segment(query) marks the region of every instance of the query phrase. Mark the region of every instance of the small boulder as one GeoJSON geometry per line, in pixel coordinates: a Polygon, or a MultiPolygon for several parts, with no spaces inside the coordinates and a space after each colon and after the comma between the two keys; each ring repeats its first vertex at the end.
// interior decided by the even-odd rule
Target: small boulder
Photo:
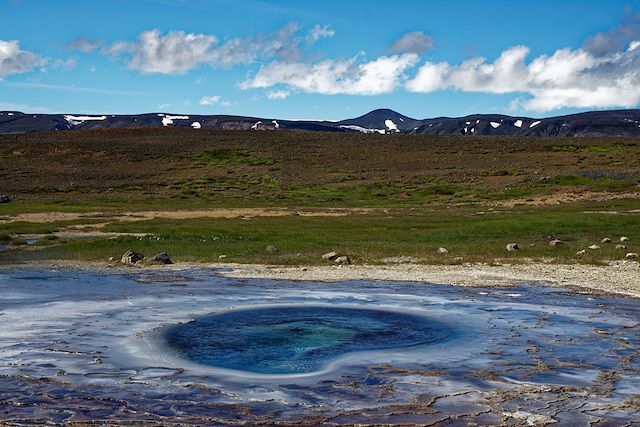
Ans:
{"type": "Polygon", "coordinates": [[[121,261],[123,264],[134,265],[138,262],[142,261],[144,259],[144,255],[131,250],[127,250],[123,255],[122,254],[121,261]]]}
{"type": "Polygon", "coordinates": [[[607,243],[611,243],[611,238],[607,237],[606,237],[601,240],[601,243],[605,244],[607,243]]]}
{"type": "Polygon", "coordinates": [[[448,252],[448,250],[447,249],[443,247],[439,247],[437,251],[438,254],[447,254],[448,252]]]}
{"type": "Polygon", "coordinates": [[[636,253],[631,253],[631,252],[626,254],[625,258],[629,260],[637,260],[638,258],[638,254],[636,253]]]}
{"type": "Polygon", "coordinates": [[[351,261],[349,257],[347,256],[340,256],[336,258],[335,258],[334,262],[337,264],[346,265],[351,264],[351,261]]]}
{"type": "Polygon", "coordinates": [[[158,265],[162,265],[173,264],[173,262],[168,254],[164,252],[162,252],[157,254],[151,258],[146,262],[149,264],[158,265]]]}
{"type": "Polygon", "coordinates": [[[628,237],[624,236],[620,237],[620,242],[624,242],[629,240],[628,237]]]}
{"type": "Polygon", "coordinates": [[[558,239],[554,239],[550,241],[549,242],[549,246],[555,246],[553,247],[564,244],[564,242],[558,239]]]}
{"type": "Polygon", "coordinates": [[[0,203],[9,203],[11,201],[11,197],[7,195],[0,195],[0,203]]]}
{"type": "Polygon", "coordinates": [[[581,256],[585,254],[586,254],[586,250],[584,249],[581,250],[577,252],[576,251],[576,256],[581,256]]]}
{"type": "Polygon", "coordinates": [[[626,249],[626,246],[621,244],[617,244],[616,246],[616,250],[617,249],[623,250],[626,249]]]}
{"type": "Polygon", "coordinates": [[[266,248],[266,252],[270,254],[275,255],[279,254],[280,252],[278,248],[272,245],[268,245],[266,248]]]}
{"type": "Polygon", "coordinates": [[[109,262],[113,262],[115,261],[115,257],[112,256],[108,258],[109,262]]]}
{"type": "Polygon", "coordinates": [[[338,256],[336,252],[332,251],[332,252],[325,253],[322,257],[323,260],[333,260],[337,258],[338,256]]]}
{"type": "Polygon", "coordinates": [[[600,249],[600,246],[594,244],[592,245],[591,245],[587,248],[591,250],[596,250],[600,249]]]}
{"type": "Polygon", "coordinates": [[[517,243],[511,243],[506,246],[506,250],[510,252],[516,251],[520,249],[517,243]]]}
{"type": "Polygon", "coordinates": [[[218,259],[221,260],[223,260],[227,258],[227,255],[221,254],[223,255],[219,255],[218,259]]]}

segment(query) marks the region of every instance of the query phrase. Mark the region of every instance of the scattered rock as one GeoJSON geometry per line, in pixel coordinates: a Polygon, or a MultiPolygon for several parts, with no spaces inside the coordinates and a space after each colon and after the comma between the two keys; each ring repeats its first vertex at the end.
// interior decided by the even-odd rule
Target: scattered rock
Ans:
{"type": "Polygon", "coordinates": [[[131,250],[128,250],[123,254],[121,258],[121,262],[124,264],[134,265],[138,262],[143,260],[144,259],[144,255],[131,250]]]}
{"type": "Polygon", "coordinates": [[[110,258],[109,256],[109,262],[113,262],[115,261],[115,257],[111,256],[110,258]]]}
{"type": "Polygon", "coordinates": [[[607,237],[606,237],[602,239],[601,243],[605,244],[606,243],[611,243],[611,238],[607,237]]]}
{"type": "Polygon", "coordinates": [[[626,246],[621,244],[617,244],[616,247],[616,249],[622,249],[620,250],[626,249],[626,246]]]}
{"type": "Polygon", "coordinates": [[[549,242],[549,246],[555,246],[553,247],[564,244],[564,242],[558,239],[554,239],[550,241],[549,242]]]}
{"type": "Polygon", "coordinates": [[[275,255],[280,253],[279,249],[276,247],[272,245],[268,245],[266,248],[267,253],[275,255]]]}
{"type": "Polygon", "coordinates": [[[173,262],[168,254],[164,252],[162,252],[157,254],[151,258],[146,262],[149,264],[160,265],[173,264],[173,262]]]}
{"type": "Polygon", "coordinates": [[[626,254],[625,258],[629,260],[637,260],[638,258],[638,254],[636,253],[631,253],[631,252],[626,254]]]}
{"type": "Polygon", "coordinates": [[[0,203],[9,203],[11,201],[11,197],[7,195],[0,195],[0,203]]]}
{"type": "Polygon", "coordinates": [[[447,249],[443,247],[439,247],[437,251],[438,254],[447,254],[448,252],[448,250],[447,249]]]}
{"type": "Polygon", "coordinates": [[[587,250],[583,249],[581,250],[577,252],[576,251],[576,256],[580,256],[586,254],[586,251],[587,250]]]}
{"type": "Polygon", "coordinates": [[[512,252],[520,249],[517,243],[511,243],[507,245],[506,248],[507,251],[512,252]]]}
{"type": "Polygon", "coordinates": [[[226,255],[222,254],[224,255],[219,255],[218,259],[221,260],[226,259],[227,257],[227,255],[226,255]]]}
{"type": "Polygon", "coordinates": [[[333,251],[331,252],[325,253],[322,257],[323,260],[332,260],[336,259],[338,255],[337,254],[337,253],[333,251]]]}
{"type": "Polygon", "coordinates": [[[588,249],[595,250],[601,249],[600,248],[600,246],[594,244],[590,246],[589,245],[588,249]]]}
{"type": "Polygon", "coordinates": [[[624,242],[629,240],[628,237],[624,236],[620,237],[620,242],[624,242]]]}
{"type": "Polygon", "coordinates": [[[336,258],[335,259],[335,263],[343,265],[351,264],[351,261],[349,257],[347,256],[340,256],[336,258]]]}

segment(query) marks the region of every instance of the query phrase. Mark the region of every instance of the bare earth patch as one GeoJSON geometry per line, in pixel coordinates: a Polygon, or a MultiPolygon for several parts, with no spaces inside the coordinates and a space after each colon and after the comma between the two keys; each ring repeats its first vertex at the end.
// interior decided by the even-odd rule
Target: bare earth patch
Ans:
{"type": "Polygon", "coordinates": [[[519,205],[543,206],[558,205],[565,203],[586,202],[593,202],[626,199],[640,199],[640,192],[631,192],[617,193],[605,192],[579,191],[577,192],[557,192],[549,195],[539,196],[523,199],[511,199],[494,203],[494,206],[512,208],[519,205]]]}

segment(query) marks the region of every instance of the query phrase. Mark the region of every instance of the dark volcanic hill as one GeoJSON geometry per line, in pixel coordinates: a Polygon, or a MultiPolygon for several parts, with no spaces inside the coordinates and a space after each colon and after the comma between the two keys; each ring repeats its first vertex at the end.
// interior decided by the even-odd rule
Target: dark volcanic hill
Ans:
{"type": "Polygon", "coordinates": [[[151,113],[135,115],[34,114],[29,114],[16,111],[0,111],[0,133],[20,133],[42,131],[145,127],[184,127],[229,130],[292,130],[334,132],[355,132],[388,134],[405,133],[432,135],[501,135],[524,136],[640,136],[640,110],[624,110],[598,111],[546,118],[517,117],[493,114],[476,114],[458,118],[443,117],[427,119],[414,119],[388,109],[378,109],[359,117],[338,121],[300,121],[225,115],[191,115],[160,113],[151,113]]]}

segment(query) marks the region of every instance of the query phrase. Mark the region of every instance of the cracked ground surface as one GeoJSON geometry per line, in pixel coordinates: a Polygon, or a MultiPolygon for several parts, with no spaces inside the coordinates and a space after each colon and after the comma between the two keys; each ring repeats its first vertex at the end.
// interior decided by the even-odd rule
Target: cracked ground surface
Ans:
{"type": "Polygon", "coordinates": [[[640,301],[622,296],[578,294],[567,288],[516,284],[507,288],[477,287],[470,288],[414,283],[351,281],[336,283],[227,278],[210,268],[124,272],[39,270],[14,268],[0,273],[0,424],[17,425],[44,424],[95,425],[276,425],[378,425],[383,424],[420,425],[638,425],[640,414],[640,301]],[[412,312],[445,322],[456,332],[444,341],[418,347],[346,355],[314,375],[261,377],[245,372],[226,372],[181,360],[168,354],[157,334],[158,327],[191,320],[198,315],[257,304],[325,304],[412,312]]]}

